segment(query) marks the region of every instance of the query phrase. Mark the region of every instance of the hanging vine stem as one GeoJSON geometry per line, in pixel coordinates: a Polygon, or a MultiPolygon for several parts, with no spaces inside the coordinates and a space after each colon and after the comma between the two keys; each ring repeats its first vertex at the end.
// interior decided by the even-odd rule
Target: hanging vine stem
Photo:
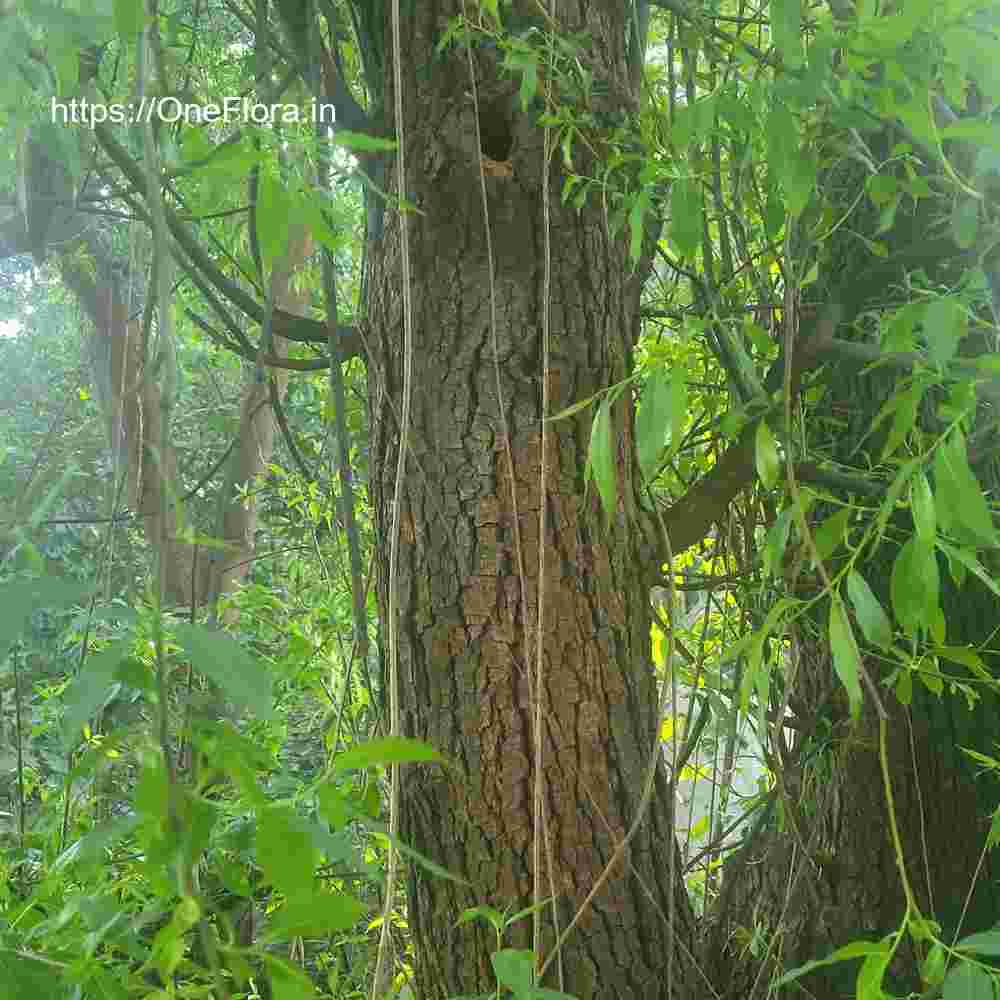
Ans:
{"type": "MultiPolygon", "coordinates": [[[[391,12],[395,134],[397,149],[397,195],[401,208],[399,212],[404,336],[403,353],[403,395],[391,526],[388,592],[388,617],[389,673],[390,735],[399,736],[398,648],[398,609],[397,586],[402,490],[408,444],[412,391],[412,299],[408,215],[402,208],[405,195],[405,143],[402,96],[400,0],[391,0],[391,12]]],[[[390,767],[390,795],[389,842],[383,916],[372,993],[373,1000],[378,1000],[387,993],[391,979],[389,951],[391,940],[391,915],[398,868],[398,851],[393,844],[398,836],[400,783],[398,762],[390,767]]]]}
{"type": "MultiPolygon", "coordinates": [[[[546,553],[548,444],[547,421],[549,411],[550,371],[551,229],[549,194],[549,165],[552,152],[552,131],[547,124],[544,130],[542,185],[543,229],[542,353],[542,398],[540,428],[539,534],[538,603],[537,612],[533,734],[535,754],[534,768],[533,821],[533,948],[537,959],[541,952],[541,902],[542,836],[544,828],[544,784],[542,774],[543,752],[542,748],[544,616],[546,553]]],[[[555,55],[551,40],[548,45],[549,66],[546,75],[545,105],[551,109],[552,99],[552,81],[555,74],[555,55]]],[[[557,940],[559,935],[557,906],[554,891],[552,907],[557,940]]],[[[561,991],[563,987],[563,970],[560,954],[558,970],[561,991]]],[[[555,17],[555,0],[551,0],[548,15],[552,21],[555,17]]]]}

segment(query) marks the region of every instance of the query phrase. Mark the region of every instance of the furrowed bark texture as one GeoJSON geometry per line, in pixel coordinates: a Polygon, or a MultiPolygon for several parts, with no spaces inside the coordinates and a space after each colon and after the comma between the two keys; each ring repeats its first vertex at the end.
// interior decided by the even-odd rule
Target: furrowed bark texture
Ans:
{"type": "MultiPolygon", "coordinates": [[[[487,991],[496,984],[489,965],[495,937],[477,924],[454,927],[462,909],[483,901],[520,908],[531,901],[533,750],[530,690],[538,604],[543,276],[542,133],[516,101],[516,89],[481,52],[475,55],[484,128],[509,139],[513,176],[486,177],[496,274],[496,339],[514,479],[513,494],[495,377],[487,256],[473,103],[464,49],[434,55],[434,45],[460,3],[423,3],[403,24],[407,197],[421,212],[410,214],[414,338],[409,452],[402,502],[399,580],[399,679],[404,734],[425,740],[451,758],[452,766],[404,769],[402,837],[409,845],[473,884],[468,888],[409,865],[409,918],[415,949],[418,996],[432,998],[487,991]],[[526,580],[522,595],[515,541],[515,499],[526,580]]],[[[635,504],[630,402],[625,392],[614,410],[612,438],[618,472],[618,509],[609,519],[583,479],[593,410],[548,425],[543,707],[545,894],[558,896],[559,928],[564,927],[599,876],[636,814],[644,773],[656,743],[656,693],[649,655],[648,601],[629,518],[635,504]]],[[[690,941],[691,915],[676,863],[669,883],[673,842],[668,785],[661,773],[653,806],[618,870],[596,899],[562,953],[563,980],[549,975],[545,983],[587,998],[665,996],[670,948],[677,995],[693,977],[681,940],[690,941]],[[675,933],[666,923],[674,891],[675,933]]],[[[599,201],[577,212],[560,204],[562,173],[553,164],[549,193],[552,247],[550,413],[603,389],[630,373],[642,272],[631,278],[626,237],[611,238],[599,201]]],[[[401,411],[403,335],[399,215],[389,206],[384,238],[371,246],[368,313],[372,343],[372,486],[380,555],[379,601],[387,621],[391,510],[401,411]]],[[[564,27],[592,32],[587,56],[628,109],[624,12],[607,2],[574,6],[564,27]]],[[[505,947],[530,947],[530,919],[508,935],[505,947]]],[[[553,944],[551,910],[545,949],[553,944]]]]}

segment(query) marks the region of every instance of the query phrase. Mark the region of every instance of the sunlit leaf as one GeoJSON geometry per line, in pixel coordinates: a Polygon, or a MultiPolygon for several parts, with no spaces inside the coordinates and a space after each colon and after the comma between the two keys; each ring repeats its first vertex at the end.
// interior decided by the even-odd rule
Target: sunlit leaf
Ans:
{"type": "Polygon", "coordinates": [[[384,737],[356,745],[335,757],[333,764],[334,770],[340,771],[401,763],[442,762],[443,758],[433,747],[419,740],[403,737],[384,737]]]}
{"type": "Polygon", "coordinates": [[[765,488],[772,488],[777,483],[780,472],[780,461],[775,440],[771,431],[766,422],[762,420],[758,424],[755,434],[755,455],[757,472],[765,488]]]}
{"type": "Polygon", "coordinates": [[[654,471],[664,446],[671,419],[671,384],[667,370],[661,366],[653,372],[647,382],[642,394],[636,420],[636,437],[637,453],[641,472],[644,478],[648,478],[654,471]]]}

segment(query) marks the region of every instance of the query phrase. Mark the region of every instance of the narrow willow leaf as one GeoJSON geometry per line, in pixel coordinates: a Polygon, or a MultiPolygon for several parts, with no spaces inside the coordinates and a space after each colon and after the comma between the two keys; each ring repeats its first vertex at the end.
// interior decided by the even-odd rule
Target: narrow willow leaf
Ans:
{"type": "Polygon", "coordinates": [[[292,209],[291,200],[286,189],[272,173],[262,172],[259,184],[256,219],[259,245],[264,260],[269,264],[283,255],[287,249],[290,232],[292,209]]]}
{"type": "Polygon", "coordinates": [[[638,459],[641,473],[644,479],[648,479],[654,472],[665,443],[667,431],[671,424],[672,387],[666,368],[661,366],[655,370],[649,378],[643,391],[636,419],[636,442],[638,459]]]}
{"type": "Polygon", "coordinates": [[[925,390],[926,386],[922,382],[912,384],[908,389],[898,395],[893,406],[893,423],[881,456],[881,461],[884,461],[893,455],[906,438],[914,426],[920,403],[925,390]]]}
{"type": "Polygon", "coordinates": [[[673,368],[671,378],[671,419],[670,424],[671,436],[667,457],[672,458],[678,451],[682,443],[684,430],[688,414],[688,392],[686,367],[678,362],[673,368]]]}
{"type": "Polygon", "coordinates": [[[365,133],[359,133],[341,129],[334,132],[333,141],[335,145],[340,145],[363,152],[386,152],[393,151],[396,147],[395,140],[373,136],[365,133]]]}
{"type": "Polygon", "coordinates": [[[843,543],[853,511],[850,507],[844,507],[823,521],[814,532],[814,541],[819,558],[824,561],[841,547],[843,543]]]}
{"type": "Polygon", "coordinates": [[[773,985],[777,988],[791,983],[817,968],[861,957],[877,955],[889,955],[889,950],[887,944],[863,941],[855,941],[839,948],[824,959],[812,960],[784,974],[773,985]]]}
{"type": "Polygon", "coordinates": [[[923,540],[932,544],[936,537],[936,516],[934,499],[926,475],[921,471],[916,474],[911,481],[910,488],[912,510],[917,536],[923,540]]]}
{"type": "Polygon", "coordinates": [[[913,635],[920,629],[926,629],[931,618],[938,605],[939,591],[939,575],[934,546],[914,536],[905,543],[894,561],[890,582],[892,605],[896,619],[908,634],[913,635]]]}
{"type": "Polygon", "coordinates": [[[546,418],[546,422],[553,422],[567,418],[581,411],[591,405],[601,394],[597,393],[575,403],[546,418]]]}
{"type": "Polygon", "coordinates": [[[673,182],[671,190],[671,236],[679,255],[684,258],[693,258],[700,245],[703,233],[701,194],[700,186],[688,178],[679,178],[673,182]]]}
{"type": "Polygon", "coordinates": [[[938,512],[942,529],[963,541],[982,546],[991,546],[997,544],[997,535],[992,516],[983,491],[968,462],[965,438],[957,428],[936,448],[934,464],[935,490],[939,499],[938,512]]]}
{"type": "Polygon", "coordinates": [[[630,260],[634,266],[641,256],[644,233],[644,221],[651,202],[651,196],[648,189],[643,189],[636,198],[629,212],[630,242],[630,260]]]}
{"type": "Polygon", "coordinates": [[[786,66],[791,69],[799,69],[803,63],[801,12],[801,0],[771,0],[771,30],[772,38],[786,66]]]}
{"type": "Polygon", "coordinates": [[[614,453],[611,431],[610,398],[605,398],[598,410],[592,425],[589,459],[592,473],[608,516],[613,516],[617,506],[617,485],[615,472],[614,453]]]}
{"type": "Polygon", "coordinates": [[[861,661],[860,655],[849,620],[839,595],[834,594],[831,599],[829,622],[829,638],[835,669],[847,692],[853,718],[859,717],[862,701],[862,695],[860,683],[861,661]]]}
{"type": "Polygon", "coordinates": [[[789,507],[782,511],[768,532],[763,553],[763,562],[764,572],[769,575],[775,575],[780,571],[783,557],[787,545],[793,518],[795,512],[793,507],[789,507]]]}
{"type": "Polygon", "coordinates": [[[992,681],[992,676],[981,657],[969,646],[946,646],[942,645],[934,649],[934,653],[943,658],[966,667],[975,677],[985,681],[992,681]]]}
{"type": "Polygon", "coordinates": [[[964,567],[974,575],[998,597],[1000,597],[1000,587],[976,558],[974,554],[946,543],[939,539],[937,543],[939,549],[945,553],[948,557],[964,567]]]}
{"type": "Polygon", "coordinates": [[[880,649],[888,649],[892,640],[892,628],[888,617],[882,606],[864,578],[856,571],[852,569],[847,576],[847,590],[859,624],[866,640],[880,649]]]}
{"type": "Polygon", "coordinates": [[[384,766],[397,763],[430,762],[442,762],[443,758],[433,747],[419,740],[403,737],[386,737],[359,744],[336,756],[333,765],[335,771],[342,771],[352,769],[362,769],[374,766],[384,766]]]}
{"type": "Polygon", "coordinates": [[[809,150],[801,149],[794,152],[785,163],[782,175],[782,180],[785,190],[785,200],[787,211],[793,216],[799,216],[805,209],[815,186],[818,166],[815,156],[809,150]]]}
{"type": "Polygon", "coordinates": [[[758,425],[755,435],[755,455],[757,472],[765,488],[771,488],[777,483],[780,470],[780,462],[775,440],[771,431],[766,422],[762,420],[758,425]]]}

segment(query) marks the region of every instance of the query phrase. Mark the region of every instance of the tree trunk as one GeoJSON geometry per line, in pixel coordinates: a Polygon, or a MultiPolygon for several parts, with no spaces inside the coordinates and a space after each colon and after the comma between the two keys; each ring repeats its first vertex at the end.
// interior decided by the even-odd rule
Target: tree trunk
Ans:
{"type": "MultiPolygon", "coordinates": [[[[424,999],[487,992],[496,984],[489,965],[495,937],[480,925],[454,926],[463,909],[484,901],[518,910],[532,899],[534,749],[532,711],[535,631],[539,604],[539,513],[546,503],[542,687],[543,895],[558,897],[558,923],[546,909],[543,953],[582,905],[636,816],[645,772],[657,744],[656,692],[649,652],[648,593],[639,575],[636,532],[629,530],[635,490],[630,397],[624,392],[613,411],[619,507],[609,518],[584,478],[591,412],[546,425],[545,477],[542,491],[541,377],[544,271],[541,132],[515,101],[516,84],[476,53],[481,127],[501,142],[489,150],[494,160],[509,145],[510,168],[486,177],[496,281],[496,342],[491,329],[490,286],[474,109],[464,48],[433,54],[440,33],[461,3],[424,4],[403,24],[406,196],[421,212],[409,214],[413,339],[408,455],[402,493],[398,587],[399,693],[404,734],[427,741],[449,757],[449,766],[409,768],[403,775],[402,837],[406,843],[472,884],[446,881],[410,864],[408,917],[413,939],[418,995],[424,999]],[[507,440],[494,373],[498,363],[507,440]]],[[[580,997],[667,997],[670,969],[675,995],[696,996],[689,955],[692,921],[673,838],[670,795],[662,768],[650,811],[611,878],[592,900],[545,982],[580,997]]],[[[561,174],[553,165],[549,190],[551,234],[551,348],[549,413],[585,398],[630,374],[642,272],[630,278],[626,238],[611,239],[599,201],[577,213],[560,202],[561,174]]],[[[372,484],[378,551],[380,612],[388,623],[390,533],[403,384],[400,216],[389,210],[383,238],[370,255],[368,315],[374,363],[369,363],[372,439],[372,484]]],[[[587,54],[618,96],[615,107],[628,108],[624,8],[603,1],[575,9],[568,30],[590,29],[597,42],[587,54]]],[[[530,947],[530,920],[520,922],[504,941],[505,947],[530,947]]]]}
{"type": "MultiPolygon", "coordinates": [[[[879,747],[879,724],[868,690],[860,722],[851,724],[846,699],[829,654],[826,598],[817,605],[815,619],[796,630],[790,703],[804,727],[783,753],[771,737],[775,758],[782,761],[777,790],[777,809],[760,838],[728,863],[715,941],[718,953],[729,956],[729,997],[765,996],[769,972],[820,958],[852,940],[876,940],[897,930],[907,910],[889,824],[879,747]],[[768,967],[759,977],[759,959],[768,946],[768,967]]],[[[887,759],[906,870],[922,916],[942,923],[942,941],[991,927],[1000,919],[1000,903],[984,848],[990,812],[1000,804],[992,778],[978,780],[964,748],[995,756],[998,699],[976,679],[963,690],[942,682],[942,673],[966,683],[973,675],[957,663],[925,659],[911,674],[912,702],[904,706],[894,684],[883,684],[897,658],[868,655],[864,664],[887,710],[887,759]]],[[[830,266],[820,279],[820,299],[843,302],[846,311],[838,336],[873,335],[863,313],[886,308],[886,290],[902,286],[907,272],[922,267],[939,287],[955,287],[965,264],[949,239],[927,240],[932,220],[922,202],[916,209],[899,212],[892,230],[878,235],[890,248],[885,264],[857,255],[850,236],[829,251],[830,266]]],[[[828,390],[807,431],[828,439],[816,449],[847,467],[876,468],[888,426],[873,427],[876,415],[895,388],[896,375],[842,363],[829,367],[824,382],[828,390]],[[843,418],[832,441],[820,418],[824,415],[843,418]]],[[[989,656],[998,610],[996,598],[974,578],[956,588],[944,560],[939,558],[940,605],[948,631],[943,646],[977,648],[995,677],[995,657],[989,656]]],[[[891,614],[890,577],[899,546],[915,530],[909,513],[896,511],[883,547],[872,556],[868,549],[856,567],[891,614]]],[[[858,961],[831,966],[802,980],[817,999],[853,995],[858,961]]],[[[889,968],[885,986],[898,992],[924,989],[909,937],[889,968]]],[[[852,228],[874,238],[879,231],[878,211],[859,212],[852,228]]],[[[929,392],[919,420],[931,440],[936,399],[929,392]]],[[[852,186],[843,176],[828,179],[828,190],[856,190],[865,182],[862,174],[852,186]]],[[[891,148],[890,134],[867,138],[873,149],[891,148]]],[[[841,568],[842,551],[829,560],[832,573],[841,568]]],[[[826,513],[815,518],[814,530],[834,507],[818,504],[826,513]]]]}

